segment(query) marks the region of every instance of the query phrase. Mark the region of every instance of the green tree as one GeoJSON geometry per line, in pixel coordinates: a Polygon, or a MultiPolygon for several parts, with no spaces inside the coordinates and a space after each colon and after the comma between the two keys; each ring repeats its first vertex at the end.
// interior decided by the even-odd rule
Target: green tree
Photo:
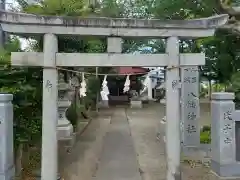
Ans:
{"type": "Polygon", "coordinates": [[[24,68],[17,68],[11,67],[10,62],[10,58],[11,52],[16,52],[21,51],[20,44],[19,40],[14,37],[8,39],[4,49],[1,50],[0,55],[0,92],[11,93],[14,95],[13,105],[14,103],[14,109],[15,139],[17,144],[21,141],[28,141],[29,143],[33,143],[39,139],[41,132],[41,88],[42,90],[41,84],[42,80],[40,77],[41,72],[40,70],[24,68]]]}

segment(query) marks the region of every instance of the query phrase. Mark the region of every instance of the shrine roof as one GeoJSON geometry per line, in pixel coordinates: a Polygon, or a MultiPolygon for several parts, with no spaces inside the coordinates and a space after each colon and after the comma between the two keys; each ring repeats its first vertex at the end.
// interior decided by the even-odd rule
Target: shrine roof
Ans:
{"type": "Polygon", "coordinates": [[[148,72],[149,70],[147,68],[139,67],[120,67],[116,68],[118,74],[133,74],[131,75],[142,73],[144,73],[139,75],[142,75],[143,75],[143,74],[148,72]]]}

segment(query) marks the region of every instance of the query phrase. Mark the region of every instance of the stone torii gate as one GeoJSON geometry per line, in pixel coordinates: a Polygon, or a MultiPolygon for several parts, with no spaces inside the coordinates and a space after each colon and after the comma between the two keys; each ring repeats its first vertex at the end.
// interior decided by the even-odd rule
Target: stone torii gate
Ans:
{"type": "Polygon", "coordinates": [[[38,16],[30,14],[16,13],[1,11],[1,15],[0,20],[3,31],[15,34],[39,34],[44,35],[44,45],[43,52],[13,52],[11,57],[12,65],[17,66],[43,66],[43,123],[42,146],[42,180],[53,180],[57,178],[57,123],[58,119],[57,110],[57,80],[58,75],[56,67],[83,66],[101,67],[112,66],[110,67],[125,66],[147,66],[151,67],[168,66],[166,84],[167,92],[166,90],[167,106],[166,114],[167,120],[166,140],[167,157],[168,165],[167,180],[174,180],[179,179],[180,173],[179,167],[180,165],[180,112],[179,91],[180,85],[179,66],[193,66],[204,65],[205,61],[205,54],[179,54],[179,38],[198,38],[212,36],[216,28],[227,23],[228,15],[221,15],[202,19],[179,21],[163,21],[155,19],[151,20],[100,18],[80,18],[51,16],[38,16]],[[57,35],[103,36],[107,38],[108,45],[107,52],[102,54],[96,53],[58,53],[58,42],[57,35]],[[122,54],[122,37],[139,38],[154,38],[167,37],[167,45],[165,54],[122,54]]]}

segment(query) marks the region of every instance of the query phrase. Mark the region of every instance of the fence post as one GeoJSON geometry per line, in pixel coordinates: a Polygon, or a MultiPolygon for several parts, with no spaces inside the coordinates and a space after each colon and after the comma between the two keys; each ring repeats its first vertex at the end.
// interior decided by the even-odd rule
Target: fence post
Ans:
{"type": "Polygon", "coordinates": [[[211,97],[212,97],[211,106],[211,168],[218,176],[223,177],[230,177],[237,176],[237,173],[240,174],[239,170],[236,171],[235,167],[236,165],[236,154],[235,131],[235,122],[232,115],[235,111],[235,105],[233,101],[234,97],[234,93],[229,93],[223,92],[225,93],[213,93],[211,97]]]}
{"type": "Polygon", "coordinates": [[[14,156],[13,135],[13,107],[12,103],[13,95],[11,94],[0,94],[0,179],[3,180],[10,180],[14,179],[15,173],[14,160],[14,156]]]}

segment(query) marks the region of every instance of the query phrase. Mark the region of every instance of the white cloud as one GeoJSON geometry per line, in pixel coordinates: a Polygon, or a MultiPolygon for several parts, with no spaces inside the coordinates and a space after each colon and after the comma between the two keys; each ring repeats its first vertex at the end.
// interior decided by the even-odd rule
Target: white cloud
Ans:
{"type": "Polygon", "coordinates": [[[16,0],[6,0],[6,9],[11,9],[11,7],[15,7],[15,8],[19,6],[19,5],[16,0]]]}

